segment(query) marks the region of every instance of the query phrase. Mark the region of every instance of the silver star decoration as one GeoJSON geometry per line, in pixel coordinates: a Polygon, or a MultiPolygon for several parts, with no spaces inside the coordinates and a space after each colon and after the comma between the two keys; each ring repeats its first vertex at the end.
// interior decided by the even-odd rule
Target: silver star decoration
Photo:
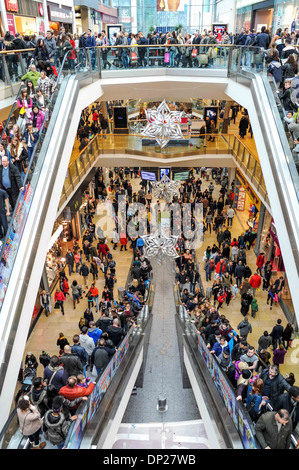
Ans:
{"type": "Polygon", "coordinates": [[[158,261],[161,265],[163,257],[177,258],[179,256],[176,248],[176,244],[179,236],[167,236],[162,232],[158,231],[151,235],[143,236],[144,244],[145,242],[144,249],[144,253],[145,257],[157,257],[158,261]]]}
{"type": "Polygon", "coordinates": [[[167,145],[170,139],[184,139],[184,137],[181,130],[180,123],[183,112],[177,111],[171,111],[165,101],[164,99],[163,101],[156,110],[152,109],[145,109],[146,116],[148,123],[142,130],[141,135],[151,138],[155,138],[156,142],[163,148],[167,145]]]}
{"type": "Polygon", "coordinates": [[[170,180],[168,176],[164,173],[164,174],[159,182],[153,182],[151,183],[154,191],[154,196],[158,199],[163,199],[167,202],[171,202],[173,196],[179,196],[179,190],[180,182],[178,181],[174,181],[170,180]]]}

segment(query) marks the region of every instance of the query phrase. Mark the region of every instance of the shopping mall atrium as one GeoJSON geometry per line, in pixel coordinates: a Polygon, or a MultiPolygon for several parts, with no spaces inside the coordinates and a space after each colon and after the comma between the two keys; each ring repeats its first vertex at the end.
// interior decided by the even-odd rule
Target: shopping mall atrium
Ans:
{"type": "Polygon", "coordinates": [[[26,1],[0,2],[0,351],[0,449],[71,449],[110,450],[112,455],[131,455],[128,450],[142,450],[138,463],[158,464],[154,452],[195,454],[198,449],[298,449],[299,435],[299,117],[299,10],[297,1],[213,0],[108,0],[103,2],[66,0],[65,4],[26,1]],[[153,461],[145,459],[148,451],[153,461]]]}

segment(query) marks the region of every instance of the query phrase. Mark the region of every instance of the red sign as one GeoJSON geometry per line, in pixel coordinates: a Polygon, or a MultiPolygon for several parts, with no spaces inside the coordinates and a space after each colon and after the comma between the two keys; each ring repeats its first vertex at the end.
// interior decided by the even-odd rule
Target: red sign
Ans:
{"type": "Polygon", "coordinates": [[[14,20],[14,15],[12,14],[7,14],[7,19],[9,33],[10,32],[14,37],[16,32],[14,20]]]}
{"type": "Polygon", "coordinates": [[[6,8],[7,11],[9,11],[17,13],[18,11],[18,1],[16,0],[5,0],[6,8]]]}

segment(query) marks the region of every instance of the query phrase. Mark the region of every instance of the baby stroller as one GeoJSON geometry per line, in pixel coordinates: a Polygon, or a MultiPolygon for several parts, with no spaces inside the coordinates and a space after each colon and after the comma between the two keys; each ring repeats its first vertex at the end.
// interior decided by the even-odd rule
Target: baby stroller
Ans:
{"type": "Polygon", "coordinates": [[[18,392],[15,399],[17,404],[20,397],[24,395],[28,394],[32,386],[33,380],[36,377],[37,371],[34,367],[28,367],[24,369],[23,374],[22,386],[20,390],[18,392]]]}

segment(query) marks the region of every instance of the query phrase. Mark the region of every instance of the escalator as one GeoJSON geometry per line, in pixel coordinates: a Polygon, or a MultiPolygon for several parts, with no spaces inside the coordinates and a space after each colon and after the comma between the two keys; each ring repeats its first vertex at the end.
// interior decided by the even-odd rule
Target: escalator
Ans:
{"type": "Polygon", "coordinates": [[[69,161],[63,157],[67,143],[65,137],[64,130],[68,128],[80,86],[86,86],[99,76],[99,71],[90,69],[81,73],[70,69],[65,61],[61,67],[61,73],[52,97],[53,108],[50,121],[44,120],[34,152],[27,170],[25,180],[23,184],[24,188],[20,193],[1,250],[0,277],[0,329],[1,333],[0,348],[0,402],[2,407],[1,428],[8,417],[11,402],[20,367],[30,325],[34,303],[37,293],[52,228],[54,224],[64,181],[67,172],[69,161]]]}

